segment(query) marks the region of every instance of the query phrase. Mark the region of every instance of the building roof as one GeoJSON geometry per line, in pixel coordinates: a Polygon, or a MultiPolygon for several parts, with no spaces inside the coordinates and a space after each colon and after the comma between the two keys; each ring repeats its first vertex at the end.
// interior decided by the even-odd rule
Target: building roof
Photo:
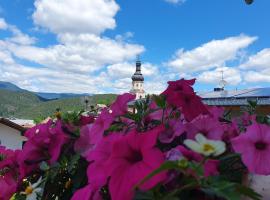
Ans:
{"type": "Polygon", "coordinates": [[[1,123],[9,127],[17,130],[21,132],[27,131],[26,130],[26,128],[16,123],[11,121],[8,119],[0,117],[0,123],[1,123]]]}
{"type": "Polygon", "coordinates": [[[19,119],[8,119],[13,122],[14,122],[14,123],[19,125],[27,129],[30,128],[34,127],[35,125],[34,120],[19,119]]]}
{"type": "Polygon", "coordinates": [[[254,89],[234,90],[228,91],[226,90],[216,91],[201,93],[197,94],[203,99],[203,102],[209,105],[218,105],[222,106],[231,105],[248,105],[248,100],[253,100],[257,101],[258,105],[270,105],[270,88],[252,88],[254,89]]]}

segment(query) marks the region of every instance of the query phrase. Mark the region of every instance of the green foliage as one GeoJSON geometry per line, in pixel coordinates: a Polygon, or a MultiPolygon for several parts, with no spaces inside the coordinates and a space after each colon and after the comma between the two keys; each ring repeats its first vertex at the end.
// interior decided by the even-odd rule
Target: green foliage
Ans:
{"type": "Polygon", "coordinates": [[[152,95],[154,96],[152,97],[157,105],[159,107],[163,109],[166,108],[166,99],[164,95],[158,95],[160,96],[156,95],[152,95]]]}
{"type": "Polygon", "coordinates": [[[176,170],[181,171],[185,170],[188,166],[188,161],[184,160],[172,161],[167,161],[162,164],[159,168],[155,170],[145,177],[142,181],[138,183],[136,187],[137,187],[141,185],[156,175],[162,172],[169,170],[176,170]]]}
{"type": "Polygon", "coordinates": [[[243,176],[246,172],[246,168],[242,162],[241,160],[241,156],[238,154],[231,154],[221,158],[220,161],[219,167],[220,175],[221,176],[227,180],[238,183],[241,183],[243,179],[243,176]]]}
{"type": "Polygon", "coordinates": [[[223,180],[225,179],[221,179],[218,177],[212,177],[208,179],[208,180],[202,187],[202,191],[206,194],[210,196],[215,196],[223,198],[227,200],[237,200],[241,199],[241,196],[244,195],[254,200],[260,200],[262,196],[258,194],[250,188],[244,186],[238,183],[230,182],[223,180]]]}
{"type": "Polygon", "coordinates": [[[86,170],[88,165],[87,161],[81,158],[79,154],[73,154],[69,156],[64,155],[59,159],[61,160],[50,167],[45,161],[40,164],[40,169],[45,172],[46,182],[42,199],[46,200],[53,199],[57,196],[60,199],[70,199],[74,191],[86,184],[87,180],[86,170]]]}

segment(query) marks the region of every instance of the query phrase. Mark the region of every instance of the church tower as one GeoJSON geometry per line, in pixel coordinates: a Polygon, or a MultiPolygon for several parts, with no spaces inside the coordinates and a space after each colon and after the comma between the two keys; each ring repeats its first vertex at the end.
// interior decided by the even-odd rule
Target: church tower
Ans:
{"type": "Polygon", "coordinates": [[[143,83],[144,85],[144,78],[141,72],[141,62],[138,58],[136,62],[136,70],[132,77],[132,88],[130,92],[130,93],[135,94],[136,94],[136,99],[146,98],[145,97],[145,93],[143,83]]]}

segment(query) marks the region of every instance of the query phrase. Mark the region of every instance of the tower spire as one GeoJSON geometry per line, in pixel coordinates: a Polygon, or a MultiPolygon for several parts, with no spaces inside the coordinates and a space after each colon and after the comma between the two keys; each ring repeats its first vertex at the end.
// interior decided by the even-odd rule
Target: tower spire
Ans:
{"type": "Polygon", "coordinates": [[[143,87],[144,79],[144,78],[141,71],[141,64],[142,66],[139,55],[138,54],[136,61],[136,70],[132,77],[131,76],[132,82],[132,88],[130,92],[134,94],[136,94],[136,99],[144,98],[145,96],[145,92],[143,87]]]}
{"type": "Polygon", "coordinates": [[[140,55],[137,55],[136,66],[136,72],[137,72],[141,73],[141,66],[140,55]]]}

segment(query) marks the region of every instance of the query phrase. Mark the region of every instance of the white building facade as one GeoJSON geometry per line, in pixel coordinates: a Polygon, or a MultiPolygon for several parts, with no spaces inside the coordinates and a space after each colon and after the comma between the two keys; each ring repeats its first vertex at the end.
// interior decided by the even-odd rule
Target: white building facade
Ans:
{"type": "Polygon", "coordinates": [[[24,127],[23,127],[8,120],[9,119],[0,118],[0,146],[4,146],[9,149],[16,150],[18,149],[22,149],[23,143],[27,140],[26,137],[23,136],[23,131],[25,131],[24,127]]]}

